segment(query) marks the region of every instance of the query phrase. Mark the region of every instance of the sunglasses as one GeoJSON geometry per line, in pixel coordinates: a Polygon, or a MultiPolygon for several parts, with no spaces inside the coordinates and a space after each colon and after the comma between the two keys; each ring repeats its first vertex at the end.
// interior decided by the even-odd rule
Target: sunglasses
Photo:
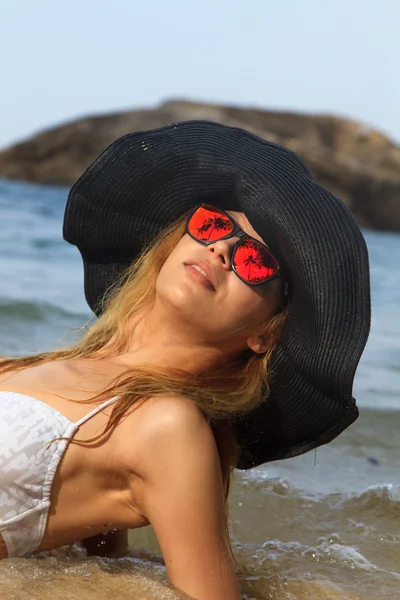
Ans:
{"type": "Polygon", "coordinates": [[[209,245],[221,240],[228,239],[235,236],[239,238],[233,248],[230,259],[232,269],[243,282],[253,286],[263,284],[280,275],[280,265],[267,246],[245,233],[237,224],[227,212],[210,205],[203,204],[198,206],[189,214],[186,225],[186,231],[193,239],[202,244],[209,245]]]}

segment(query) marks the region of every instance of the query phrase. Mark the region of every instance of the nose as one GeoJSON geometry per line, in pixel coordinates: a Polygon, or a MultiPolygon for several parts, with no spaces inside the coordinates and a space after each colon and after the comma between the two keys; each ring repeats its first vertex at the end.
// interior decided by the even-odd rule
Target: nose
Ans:
{"type": "Polygon", "coordinates": [[[237,236],[222,240],[218,240],[211,244],[207,245],[207,251],[212,255],[212,259],[218,262],[224,268],[228,270],[231,268],[231,257],[233,249],[235,244],[239,238],[237,236]]]}

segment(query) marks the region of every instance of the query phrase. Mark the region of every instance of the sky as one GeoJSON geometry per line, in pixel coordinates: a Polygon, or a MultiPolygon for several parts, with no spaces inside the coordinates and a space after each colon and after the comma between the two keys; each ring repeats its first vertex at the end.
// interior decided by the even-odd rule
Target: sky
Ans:
{"type": "Polygon", "coordinates": [[[0,0],[0,149],[39,131],[86,115],[138,108],[151,108],[168,99],[186,99],[260,108],[331,114],[353,118],[382,131],[400,143],[400,0],[203,0],[196,2],[189,0],[113,0],[109,3],[102,0],[0,0]]]}

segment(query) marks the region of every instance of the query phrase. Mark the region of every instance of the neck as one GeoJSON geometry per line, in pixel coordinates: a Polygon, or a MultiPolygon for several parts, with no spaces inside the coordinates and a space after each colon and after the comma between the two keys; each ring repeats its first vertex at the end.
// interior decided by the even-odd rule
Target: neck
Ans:
{"type": "Polygon", "coordinates": [[[181,315],[177,315],[176,319],[172,318],[171,311],[167,311],[161,306],[155,305],[152,310],[132,324],[132,334],[124,351],[116,357],[118,363],[125,365],[155,365],[167,368],[178,368],[190,373],[199,373],[216,366],[225,364],[242,349],[238,344],[231,340],[222,342],[210,341],[202,332],[196,331],[194,327],[183,319],[181,315]]]}

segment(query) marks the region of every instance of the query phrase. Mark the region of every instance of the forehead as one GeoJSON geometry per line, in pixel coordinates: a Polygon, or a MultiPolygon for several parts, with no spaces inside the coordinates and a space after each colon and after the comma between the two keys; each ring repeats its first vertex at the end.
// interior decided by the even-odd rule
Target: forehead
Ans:
{"type": "Polygon", "coordinates": [[[261,237],[254,229],[243,212],[240,212],[228,210],[227,213],[232,216],[239,226],[244,231],[251,236],[260,241],[265,243],[261,237]]]}

